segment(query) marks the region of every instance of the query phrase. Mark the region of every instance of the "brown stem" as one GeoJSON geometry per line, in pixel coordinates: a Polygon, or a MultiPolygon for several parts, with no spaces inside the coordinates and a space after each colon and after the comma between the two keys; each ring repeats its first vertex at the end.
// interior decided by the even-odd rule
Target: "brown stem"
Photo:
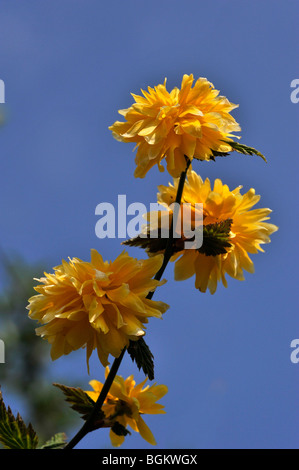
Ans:
{"type": "MultiPolygon", "coordinates": [[[[84,424],[74,437],[63,449],[73,449],[93,428],[93,423],[97,414],[101,409],[105,400],[116,375],[124,355],[127,348],[124,348],[119,357],[114,360],[113,364],[94,407],[84,424]]],[[[165,250],[164,255],[163,263],[161,267],[154,277],[155,280],[160,280],[169,261],[172,255],[173,235],[173,227],[176,226],[177,218],[180,214],[173,214],[177,216],[175,222],[173,217],[172,219],[170,233],[165,250]]],[[[191,161],[186,157],[187,164],[185,169],[181,174],[178,186],[175,203],[181,204],[181,200],[186,177],[191,161]]],[[[147,299],[153,298],[154,290],[147,295],[147,299]]]]}
{"type": "Polygon", "coordinates": [[[126,348],[124,348],[121,353],[119,357],[115,359],[113,363],[110,371],[105,382],[98,398],[91,413],[90,414],[84,424],[78,432],[74,437],[63,449],[70,449],[74,448],[85,435],[89,433],[92,429],[94,420],[97,414],[101,409],[108,393],[113,382],[124,355],[126,348]]]}
{"type": "MultiPolygon", "coordinates": [[[[173,253],[173,242],[174,236],[173,231],[173,227],[175,227],[179,216],[179,212],[173,215],[169,235],[165,249],[163,262],[161,267],[154,277],[155,280],[160,280],[171,257],[173,253]]],[[[175,203],[180,205],[187,172],[191,162],[186,156],[187,163],[186,168],[181,174],[178,186],[175,203]]],[[[148,298],[152,298],[154,291],[151,291],[147,297],[148,298]]]]}

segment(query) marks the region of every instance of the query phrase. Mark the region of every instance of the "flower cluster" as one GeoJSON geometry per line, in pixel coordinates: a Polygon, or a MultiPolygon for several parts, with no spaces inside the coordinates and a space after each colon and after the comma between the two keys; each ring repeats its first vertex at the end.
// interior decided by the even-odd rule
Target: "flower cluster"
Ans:
{"type": "Polygon", "coordinates": [[[240,131],[240,126],[229,113],[237,106],[229,102],[227,98],[219,95],[219,91],[205,78],[199,78],[193,86],[194,78],[192,74],[183,76],[181,89],[175,88],[169,93],[166,88],[166,81],[154,88],[149,87],[147,92],[142,90],[143,97],[133,94],[135,102],[130,108],[118,111],[127,120],[123,122],[116,121],[110,128],[116,139],[125,142],[134,142],[138,148],[136,156],[137,167],[135,171],[135,177],[144,177],[150,168],[157,164],[162,172],[161,159],[166,159],[168,173],[177,178],[186,166],[186,157],[190,159],[209,160],[214,157],[215,153],[230,152],[232,148],[229,143],[234,136],[233,132],[240,131]]]}
{"type": "MultiPolygon", "coordinates": [[[[270,235],[277,230],[276,226],[267,222],[271,210],[267,208],[261,208],[251,209],[260,201],[260,196],[255,194],[253,187],[242,196],[241,185],[232,190],[219,179],[216,179],[212,187],[208,178],[203,181],[201,177],[193,171],[189,171],[181,203],[188,203],[193,207],[200,202],[203,206],[203,227],[228,221],[230,228],[227,238],[227,246],[224,253],[212,255],[208,255],[199,249],[188,249],[177,252],[172,258],[175,263],[174,273],[176,280],[185,280],[194,275],[196,276],[195,287],[204,293],[208,288],[212,294],[216,291],[218,281],[222,281],[227,288],[226,274],[238,280],[244,280],[243,270],[253,273],[255,268],[249,256],[263,250],[260,245],[270,242],[270,235]]],[[[159,186],[158,202],[169,209],[174,200],[177,191],[178,181],[176,178],[173,185],[165,186],[159,186]]]]}
{"type": "Polygon", "coordinates": [[[131,257],[125,252],[121,253],[113,262],[104,261],[101,255],[95,250],[91,250],[91,262],[85,262],[73,257],[69,262],[63,261],[61,265],[54,268],[54,274],[45,273],[45,277],[38,280],[42,283],[34,288],[39,294],[29,298],[29,316],[43,325],[37,329],[37,334],[51,342],[51,353],[52,359],[56,359],[82,347],[86,347],[87,363],[92,352],[96,347],[101,364],[107,366],[109,354],[117,358],[124,347],[128,346],[129,340],[136,341],[145,334],[145,325],[150,317],[160,317],[169,308],[165,303],[146,299],[146,295],[164,282],[151,279],[162,264],[162,256],[154,259],[138,260],[131,257]]]}
{"type": "MultiPolygon", "coordinates": [[[[133,95],[135,103],[127,109],[119,111],[125,122],[116,121],[109,129],[118,141],[135,143],[137,148],[135,177],[143,178],[156,163],[160,171],[165,171],[162,162],[165,158],[168,171],[175,183],[159,187],[158,202],[166,208],[164,214],[159,216],[154,226],[149,223],[146,228],[147,236],[129,240],[124,244],[143,247],[148,256],[146,260],[137,260],[124,251],[113,261],[104,261],[98,251],[92,249],[90,262],[75,258],[64,261],[50,273],[45,273],[35,288],[38,294],[29,299],[29,317],[41,324],[35,332],[51,344],[51,356],[53,360],[81,348],[86,348],[87,367],[92,353],[96,348],[100,362],[106,367],[106,382],[90,381],[93,391],[69,391],[73,396],[69,399],[77,410],[87,410],[96,402],[100,407],[100,427],[110,427],[110,438],[114,446],[122,445],[128,426],[139,433],[148,443],[155,444],[155,439],[143,419],[144,414],[164,413],[163,406],[156,402],[167,393],[167,386],[155,384],[144,388],[147,378],[137,386],[132,375],[125,380],[115,373],[126,350],[151,381],[153,356],[143,339],[149,317],[161,318],[169,306],[163,302],[151,299],[155,290],[166,282],[161,279],[168,260],[174,262],[174,277],[178,282],[195,276],[195,286],[199,291],[215,293],[219,281],[227,286],[226,274],[237,280],[244,280],[244,271],[255,272],[250,255],[263,251],[262,245],[270,242],[270,237],[278,228],[268,222],[271,209],[253,207],[261,200],[253,188],[243,194],[241,185],[232,190],[218,178],[212,184],[208,178],[204,180],[190,167],[193,160],[213,160],[219,156],[226,156],[232,151],[250,155],[262,155],[255,149],[233,141],[241,127],[230,114],[236,106],[222,96],[206,78],[198,78],[195,82],[192,74],[183,76],[181,87],[167,91],[166,82],[142,92],[143,96],[133,95]],[[203,242],[200,247],[185,249],[185,233],[174,239],[169,228],[167,240],[161,236],[164,222],[177,228],[183,221],[175,218],[172,202],[178,202],[181,214],[183,204],[187,203],[191,209],[193,230],[198,203],[202,208],[202,222],[203,242]],[[110,354],[115,358],[111,371],[107,366],[110,354]],[[149,235],[157,228],[159,236],[154,239],[149,235]]],[[[87,433],[95,428],[93,413],[85,416],[87,433]]]]}
{"type": "MultiPolygon", "coordinates": [[[[116,422],[126,428],[130,426],[132,430],[139,432],[142,437],[152,445],[156,444],[155,438],[141,415],[148,414],[164,414],[163,406],[156,402],[167,393],[167,386],[154,384],[153,385],[144,387],[147,378],[137,386],[132,375],[125,379],[117,374],[104,402],[102,409],[109,424],[110,430],[110,437],[112,445],[117,447],[121,445],[125,439],[124,435],[117,434],[112,430],[116,422]]],[[[94,391],[86,391],[89,397],[96,403],[104,384],[96,380],[89,381],[94,391]]],[[[110,369],[106,366],[105,377],[107,378],[110,369]]]]}

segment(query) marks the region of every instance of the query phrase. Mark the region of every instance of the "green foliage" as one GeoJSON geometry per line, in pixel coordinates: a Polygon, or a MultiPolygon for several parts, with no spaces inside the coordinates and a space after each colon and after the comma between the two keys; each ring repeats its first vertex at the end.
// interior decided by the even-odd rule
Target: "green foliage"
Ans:
{"type": "MultiPolygon", "coordinates": [[[[71,408],[80,413],[85,421],[94,408],[95,402],[91,399],[87,393],[80,388],[69,387],[58,383],[54,383],[53,385],[59,388],[63,392],[66,397],[66,401],[71,404],[71,408]]],[[[101,420],[104,418],[104,414],[101,410],[96,417],[96,420],[101,420]]]]}
{"type": "Polygon", "coordinates": [[[127,436],[128,434],[131,435],[131,432],[128,430],[122,425],[118,422],[116,420],[111,428],[112,431],[119,436],[127,436]]]}
{"type": "Polygon", "coordinates": [[[122,244],[125,245],[135,247],[139,247],[144,249],[148,252],[153,254],[163,252],[166,248],[167,242],[167,238],[161,238],[160,235],[160,229],[158,232],[158,236],[155,238],[150,238],[150,232],[148,228],[147,237],[142,237],[139,235],[133,238],[123,241],[122,244]]]}
{"type": "Polygon", "coordinates": [[[215,161],[215,157],[224,157],[229,155],[229,153],[227,152],[221,152],[214,150],[211,149],[212,153],[212,156],[209,158],[214,161],[215,161]]]}
{"type": "Polygon", "coordinates": [[[49,440],[46,443],[39,447],[39,449],[48,449],[46,450],[53,449],[60,449],[64,447],[66,443],[66,435],[63,433],[57,433],[49,440]]]}
{"type": "Polygon", "coordinates": [[[247,146],[238,142],[227,142],[234,150],[245,155],[255,155],[260,156],[266,163],[267,161],[264,155],[260,152],[254,148],[252,147],[247,146]]]}
{"type": "Polygon", "coordinates": [[[148,376],[149,380],[154,380],[154,366],[153,355],[150,350],[148,346],[145,342],[143,338],[141,338],[137,341],[131,341],[128,348],[128,352],[133,362],[135,361],[138,368],[143,370],[144,374],[148,376]]]}
{"type": "Polygon", "coordinates": [[[36,324],[28,318],[28,311],[26,307],[28,303],[28,298],[36,294],[33,288],[36,283],[33,278],[42,276],[46,263],[36,264],[29,264],[17,255],[8,257],[8,255],[2,251],[0,246],[0,274],[2,279],[0,295],[0,324],[1,338],[5,344],[5,356],[6,364],[1,364],[1,382],[5,388],[5,392],[21,398],[25,410],[23,413],[30,417],[40,438],[44,440],[50,435],[54,434],[57,430],[70,428],[75,423],[75,419],[66,407],[64,402],[47,378],[52,363],[50,359],[50,346],[46,341],[42,341],[35,333],[36,324]],[[44,264],[43,269],[40,264],[44,264]]]}
{"type": "Polygon", "coordinates": [[[39,446],[39,439],[31,423],[27,427],[19,413],[15,418],[10,408],[5,406],[1,391],[0,392],[0,441],[4,448],[9,449],[58,449],[64,447],[66,441],[66,437],[64,433],[58,433],[56,434],[44,444],[39,446]]]}
{"type": "Polygon", "coordinates": [[[203,231],[204,233],[202,246],[198,250],[198,252],[206,255],[207,256],[216,256],[222,254],[226,254],[227,250],[231,245],[229,242],[229,237],[232,221],[232,219],[227,219],[227,220],[212,224],[205,225],[203,231]]]}
{"type": "Polygon", "coordinates": [[[38,438],[30,422],[27,427],[19,414],[15,418],[9,406],[7,409],[2,398],[2,393],[0,391],[0,441],[6,449],[36,449],[38,442],[38,438]]]}
{"type": "MultiPolygon", "coordinates": [[[[260,152],[254,148],[238,142],[230,141],[223,141],[231,146],[233,150],[243,154],[252,156],[255,155],[260,156],[266,163],[267,161],[264,155],[260,152]]],[[[231,154],[228,152],[221,152],[214,150],[210,150],[212,151],[212,155],[210,159],[215,161],[215,157],[225,157],[231,154]]]]}
{"type": "MultiPolygon", "coordinates": [[[[229,234],[232,222],[231,218],[227,220],[206,225],[203,226],[203,240],[202,245],[198,250],[199,252],[204,254],[207,256],[214,256],[226,253],[228,248],[231,246],[229,242],[229,234]]],[[[166,248],[168,238],[159,238],[159,231],[157,238],[150,238],[150,231],[148,228],[147,237],[142,237],[138,235],[137,237],[124,241],[123,244],[131,246],[140,247],[144,249],[149,253],[154,254],[163,252],[166,248]]],[[[176,237],[173,241],[172,254],[176,253],[184,250],[184,244],[186,239],[182,238],[176,239],[176,237]]]]}

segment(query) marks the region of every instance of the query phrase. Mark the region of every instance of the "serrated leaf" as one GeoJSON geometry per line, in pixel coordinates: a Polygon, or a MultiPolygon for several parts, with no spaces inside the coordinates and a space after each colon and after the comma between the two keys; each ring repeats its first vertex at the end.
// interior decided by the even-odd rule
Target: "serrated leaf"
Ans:
{"type": "Polygon", "coordinates": [[[229,241],[229,237],[232,221],[232,219],[227,219],[227,220],[219,222],[213,224],[209,224],[204,226],[203,242],[202,246],[198,250],[198,252],[206,255],[207,256],[216,256],[222,254],[226,254],[227,250],[231,245],[229,241]]]}
{"type": "Polygon", "coordinates": [[[212,152],[212,156],[210,158],[211,160],[215,160],[215,157],[225,157],[229,155],[229,153],[227,152],[220,152],[215,150],[211,150],[212,152]]]}
{"type": "Polygon", "coordinates": [[[2,395],[0,390],[0,442],[8,449],[36,449],[38,444],[38,439],[37,435],[32,426],[30,422],[28,426],[26,425],[21,417],[18,413],[16,418],[13,414],[10,408],[5,406],[2,395]]]}
{"type": "Polygon", "coordinates": [[[228,144],[236,151],[243,154],[248,155],[255,155],[260,156],[266,163],[267,161],[264,155],[260,152],[254,148],[237,142],[231,141],[233,142],[225,142],[228,144]]]}
{"type": "Polygon", "coordinates": [[[151,253],[158,253],[164,251],[166,247],[167,243],[167,238],[160,238],[158,233],[157,238],[151,238],[148,236],[147,238],[139,236],[139,235],[133,238],[123,241],[122,244],[130,246],[143,248],[151,253]]]}
{"type": "Polygon", "coordinates": [[[111,428],[111,429],[116,435],[121,436],[131,435],[131,432],[128,430],[122,425],[118,422],[116,420],[111,428]]]}
{"type": "Polygon", "coordinates": [[[154,357],[150,350],[148,346],[145,342],[143,338],[141,338],[137,341],[131,341],[128,348],[128,352],[133,362],[135,361],[138,368],[143,370],[144,374],[148,376],[149,380],[154,380],[154,363],[153,359],[154,357]]]}
{"type": "MultiPolygon", "coordinates": [[[[66,397],[66,401],[71,404],[71,408],[81,414],[83,419],[86,420],[88,416],[94,408],[95,402],[89,397],[87,393],[80,388],[70,387],[61,384],[55,383],[53,385],[57,387],[62,390],[62,391],[66,397]]],[[[96,420],[100,420],[104,418],[104,414],[101,410],[96,417],[96,420]]]]}
{"type": "Polygon", "coordinates": [[[58,433],[56,434],[44,444],[40,447],[38,448],[41,449],[59,449],[64,447],[66,443],[66,437],[65,433],[58,433]]]}
{"type": "MultiPolygon", "coordinates": [[[[215,256],[220,254],[224,254],[231,245],[229,241],[229,234],[232,221],[231,219],[227,219],[227,220],[203,226],[203,240],[202,245],[198,250],[199,252],[204,254],[207,256],[215,256]]],[[[152,238],[149,236],[150,232],[148,230],[148,238],[138,236],[134,238],[124,241],[123,244],[131,246],[140,247],[144,249],[151,254],[163,252],[166,248],[168,238],[152,238]]],[[[184,244],[186,239],[181,238],[173,240],[172,253],[174,254],[184,250],[184,244]]],[[[187,241],[193,241],[191,239],[187,241]]]]}

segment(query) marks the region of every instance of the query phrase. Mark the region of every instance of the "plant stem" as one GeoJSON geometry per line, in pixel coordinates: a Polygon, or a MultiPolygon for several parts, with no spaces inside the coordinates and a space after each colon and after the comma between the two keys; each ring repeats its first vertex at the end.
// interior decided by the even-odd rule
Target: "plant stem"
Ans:
{"type": "MultiPolygon", "coordinates": [[[[115,358],[109,373],[94,407],[84,424],[74,437],[63,449],[72,449],[93,429],[93,422],[97,414],[101,409],[112,384],[116,375],[124,355],[127,348],[125,347],[118,358],[115,358]]],[[[174,216],[172,219],[169,237],[167,243],[164,254],[163,262],[161,267],[154,277],[155,280],[160,280],[172,255],[173,235],[173,227],[176,226],[178,214],[176,214],[176,219],[174,222],[174,216]]],[[[181,200],[186,177],[191,161],[186,156],[186,169],[181,173],[176,196],[175,203],[181,204],[181,200]]],[[[146,298],[150,299],[153,297],[154,291],[148,293],[146,298]]]]}
{"type": "MultiPolygon", "coordinates": [[[[170,230],[164,254],[163,264],[159,270],[156,274],[154,278],[156,280],[160,280],[170,259],[172,255],[173,241],[174,238],[173,229],[176,225],[179,214],[177,213],[172,218],[170,230]],[[175,216],[175,221],[173,220],[175,216]]],[[[180,205],[187,172],[191,162],[186,156],[187,165],[185,170],[181,174],[178,186],[175,203],[180,205]]],[[[147,297],[147,298],[151,299],[155,291],[151,291],[147,297]]]]}
{"type": "Polygon", "coordinates": [[[125,352],[127,348],[124,348],[118,358],[115,358],[110,371],[105,382],[98,398],[92,411],[82,427],[74,437],[63,449],[71,449],[76,446],[81,439],[92,430],[92,424],[97,414],[101,409],[107,395],[113,382],[125,352]]]}

